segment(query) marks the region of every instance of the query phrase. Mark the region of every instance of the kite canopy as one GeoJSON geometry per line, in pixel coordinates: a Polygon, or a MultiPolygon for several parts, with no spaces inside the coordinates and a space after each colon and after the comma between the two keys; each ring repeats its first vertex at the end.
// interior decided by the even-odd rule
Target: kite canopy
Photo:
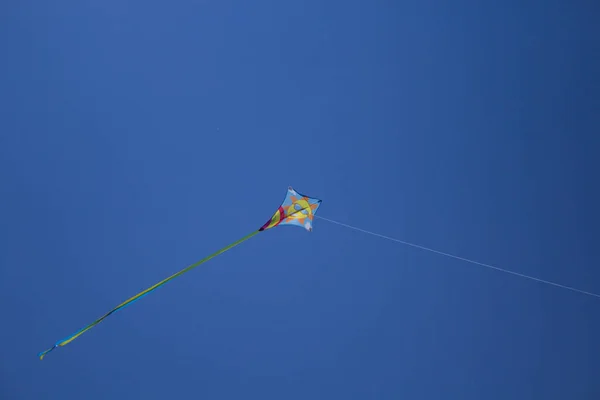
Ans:
{"type": "Polygon", "coordinates": [[[264,224],[259,230],[263,231],[279,225],[294,225],[304,227],[307,231],[312,231],[312,223],[314,216],[322,201],[323,200],[312,198],[299,193],[290,186],[283,202],[271,219],[264,224]]]}

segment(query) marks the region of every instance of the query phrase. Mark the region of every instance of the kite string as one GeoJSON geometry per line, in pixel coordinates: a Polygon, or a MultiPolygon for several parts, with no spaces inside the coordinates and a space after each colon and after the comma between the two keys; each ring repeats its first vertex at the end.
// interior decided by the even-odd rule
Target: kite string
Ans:
{"type": "Polygon", "coordinates": [[[364,233],[399,243],[426,251],[434,253],[459,260],[487,268],[535,281],[549,285],[576,292],[594,297],[600,298],[600,294],[593,293],[565,285],[534,277],[495,266],[451,254],[430,248],[394,238],[359,228],[323,217],[315,215],[315,217],[331,223],[364,233]]]}

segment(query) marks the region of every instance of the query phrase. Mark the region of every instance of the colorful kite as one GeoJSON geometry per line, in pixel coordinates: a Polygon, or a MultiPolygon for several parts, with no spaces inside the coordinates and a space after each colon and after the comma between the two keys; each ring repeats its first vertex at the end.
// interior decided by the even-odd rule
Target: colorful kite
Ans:
{"type": "Polygon", "coordinates": [[[296,191],[291,187],[289,187],[284,201],[268,222],[267,222],[259,229],[218,251],[174,274],[132,297],[119,305],[95,321],[66,338],[59,341],[52,347],[38,354],[40,361],[47,354],[56,348],[64,346],[71,342],[112,314],[130,305],[141,298],[175,278],[225,252],[247,240],[261,232],[279,225],[292,225],[301,226],[312,232],[312,225],[315,214],[321,203],[321,200],[302,195],[296,191]]]}

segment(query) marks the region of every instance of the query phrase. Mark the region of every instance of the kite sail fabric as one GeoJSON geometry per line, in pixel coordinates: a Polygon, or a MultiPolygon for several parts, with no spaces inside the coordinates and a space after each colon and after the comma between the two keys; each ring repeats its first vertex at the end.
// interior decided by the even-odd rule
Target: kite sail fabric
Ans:
{"type": "Polygon", "coordinates": [[[272,228],[279,225],[290,225],[303,226],[307,231],[312,231],[312,224],[316,211],[321,204],[321,200],[305,196],[300,194],[291,187],[289,187],[285,198],[282,204],[275,213],[271,219],[260,228],[261,231],[272,228]]]}
{"type": "Polygon", "coordinates": [[[249,234],[235,242],[191,265],[159,282],[154,285],[130,298],[96,320],[69,336],[55,343],[55,345],[44,351],[37,354],[41,361],[44,356],[58,347],[65,346],[101,322],[110,315],[130,305],[175,278],[227,251],[247,240],[253,237],[259,233],[279,225],[292,225],[304,227],[307,231],[312,231],[312,223],[316,212],[321,203],[321,200],[300,194],[291,187],[289,187],[285,198],[283,202],[271,219],[264,224],[260,229],[249,234]]]}

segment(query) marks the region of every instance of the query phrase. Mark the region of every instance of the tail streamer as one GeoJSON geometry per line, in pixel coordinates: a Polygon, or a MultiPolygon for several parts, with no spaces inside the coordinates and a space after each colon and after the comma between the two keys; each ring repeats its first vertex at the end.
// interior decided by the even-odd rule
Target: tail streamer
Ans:
{"type": "Polygon", "coordinates": [[[254,236],[261,232],[260,230],[253,232],[237,241],[210,255],[172,275],[130,298],[96,320],[69,336],[57,342],[50,348],[37,354],[41,361],[45,356],[56,348],[64,346],[68,344],[98,324],[112,314],[127,307],[148,294],[174,279],[193,269],[219,255],[220,255],[254,236]]]}

